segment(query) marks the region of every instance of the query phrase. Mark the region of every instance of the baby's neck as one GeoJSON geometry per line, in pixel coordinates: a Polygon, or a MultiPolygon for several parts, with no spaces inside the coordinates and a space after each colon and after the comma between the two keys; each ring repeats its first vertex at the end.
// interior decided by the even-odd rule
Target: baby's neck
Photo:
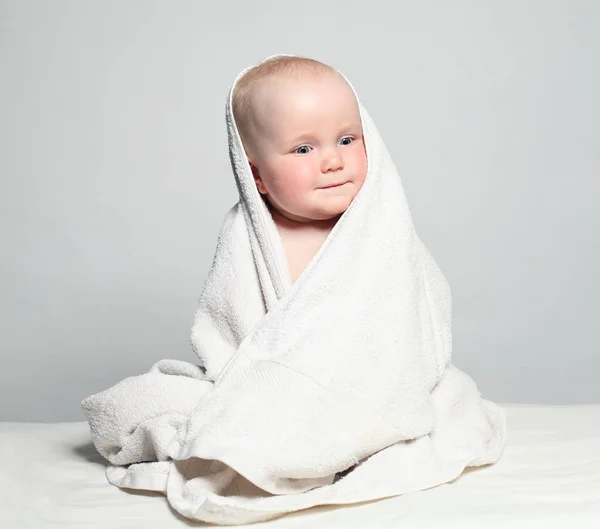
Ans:
{"type": "Polygon", "coordinates": [[[311,260],[325,241],[341,214],[331,219],[303,222],[291,220],[283,215],[273,207],[269,206],[273,219],[281,238],[292,282],[294,284],[311,260]]]}

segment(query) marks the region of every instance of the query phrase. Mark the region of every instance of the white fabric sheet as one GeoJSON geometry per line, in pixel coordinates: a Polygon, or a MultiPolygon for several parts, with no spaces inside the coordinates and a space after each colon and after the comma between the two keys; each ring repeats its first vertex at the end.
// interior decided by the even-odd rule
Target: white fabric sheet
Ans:
{"type": "MultiPolygon", "coordinates": [[[[321,529],[388,528],[533,529],[600,529],[600,405],[565,406],[500,404],[506,412],[508,437],[503,456],[495,465],[467,470],[454,481],[429,489],[381,500],[352,505],[316,507],[250,527],[264,526],[275,529],[313,527],[321,529]]],[[[72,423],[0,423],[0,528],[29,529],[67,528],[162,529],[205,526],[201,523],[184,519],[170,508],[164,494],[138,491],[129,492],[107,485],[105,471],[107,463],[92,445],[87,421],[72,423]]]]}

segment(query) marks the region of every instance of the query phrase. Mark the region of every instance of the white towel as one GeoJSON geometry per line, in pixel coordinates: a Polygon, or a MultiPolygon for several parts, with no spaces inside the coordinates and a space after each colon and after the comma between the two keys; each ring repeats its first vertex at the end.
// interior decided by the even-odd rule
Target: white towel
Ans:
{"type": "Polygon", "coordinates": [[[161,360],[147,373],[129,378],[82,402],[96,448],[111,463],[107,469],[108,480],[115,486],[162,491],[176,511],[191,519],[228,526],[266,520],[321,504],[349,504],[421,490],[452,481],[467,467],[497,462],[505,445],[506,417],[498,405],[483,399],[474,380],[451,364],[451,298],[447,281],[415,231],[400,176],[370,116],[358,99],[369,169],[364,184],[297,281],[293,285],[278,230],[257,189],[232,115],[231,96],[242,71],[233,83],[225,107],[231,162],[240,198],[226,215],[219,234],[215,256],[196,310],[191,338],[200,366],[174,360],[161,360]]]}

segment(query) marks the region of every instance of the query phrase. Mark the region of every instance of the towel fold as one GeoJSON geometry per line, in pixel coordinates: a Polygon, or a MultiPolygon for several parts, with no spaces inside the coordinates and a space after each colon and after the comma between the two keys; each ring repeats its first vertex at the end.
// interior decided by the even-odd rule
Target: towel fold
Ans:
{"type": "Polygon", "coordinates": [[[158,361],[148,373],[127,379],[81,402],[97,449],[110,462],[106,476],[115,486],[162,491],[175,510],[189,518],[228,526],[262,521],[321,504],[349,504],[426,489],[455,479],[466,467],[495,463],[504,449],[506,425],[503,409],[482,397],[474,380],[451,364],[451,293],[445,277],[415,231],[401,179],[372,119],[358,99],[369,169],[364,184],[297,281],[292,283],[279,232],[255,185],[232,112],[231,99],[236,83],[247,69],[234,80],[225,106],[231,163],[240,199],[226,214],[218,238],[216,252],[193,318],[191,341],[200,365],[173,360],[158,361]]]}

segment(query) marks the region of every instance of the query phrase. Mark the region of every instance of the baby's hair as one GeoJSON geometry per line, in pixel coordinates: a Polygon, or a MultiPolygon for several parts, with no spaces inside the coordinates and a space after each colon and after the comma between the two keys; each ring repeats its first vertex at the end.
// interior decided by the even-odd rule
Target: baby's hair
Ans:
{"type": "Polygon", "coordinates": [[[253,99],[254,90],[260,82],[266,79],[289,77],[301,78],[311,76],[319,77],[332,73],[337,74],[337,70],[330,66],[317,60],[306,57],[294,56],[279,56],[268,59],[253,67],[243,74],[237,82],[232,97],[232,111],[243,143],[247,145],[247,141],[251,136],[251,125],[255,120],[255,107],[253,99]]]}

